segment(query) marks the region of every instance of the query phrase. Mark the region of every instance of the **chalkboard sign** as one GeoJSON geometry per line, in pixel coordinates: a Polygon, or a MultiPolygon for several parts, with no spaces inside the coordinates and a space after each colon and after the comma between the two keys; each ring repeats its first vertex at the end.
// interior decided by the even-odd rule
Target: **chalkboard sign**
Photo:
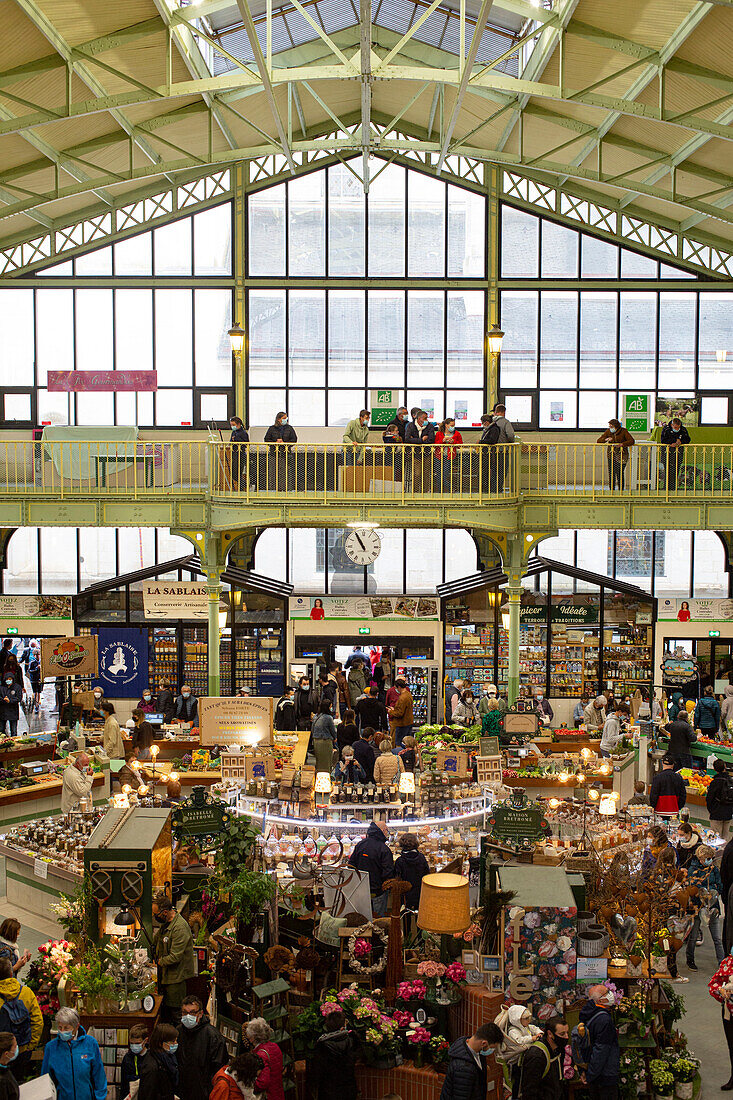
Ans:
{"type": "Polygon", "coordinates": [[[499,737],[479,737],[479,754],[481,757],[494,756],[498,756],[500,753],[499,742],[499,737]]]}

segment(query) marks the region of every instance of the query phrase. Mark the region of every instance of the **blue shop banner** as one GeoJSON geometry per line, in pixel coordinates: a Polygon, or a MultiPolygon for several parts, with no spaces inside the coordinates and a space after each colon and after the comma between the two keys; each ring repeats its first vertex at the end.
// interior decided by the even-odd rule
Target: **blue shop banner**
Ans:
{"type": "Polygon", "coordinates": [[[148,649],[148,632],[146,628],[97,628],[99,661],[99,678],[94,682],[102,687],[107,698],[133,698],[137,700],[141,697],[143,689],[149,686],[148,649]]]}

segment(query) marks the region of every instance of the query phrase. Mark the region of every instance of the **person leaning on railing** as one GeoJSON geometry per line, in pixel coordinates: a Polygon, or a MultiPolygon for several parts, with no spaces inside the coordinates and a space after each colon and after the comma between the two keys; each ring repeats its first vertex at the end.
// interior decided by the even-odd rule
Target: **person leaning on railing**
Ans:
{"type": "Polygon", "coordinates": [[[231,436],[229,441],[236,446],[231,447],[232,454],[231,459],[231,467],[232,487],[243,490],[246,477],[247,463],[247,448],[241,445],[249,443],[249,436],[240,417],[233,415],[230,419],[231,436]]]}
{"type": "Polygon", "coordinates": [[[354,455],[356,456],[356,462],[360,464],[364,462],[364,445],[367,440],[369,432],[369,411],[362,409],[358,417],[351,420],[348,424],[342,438],[343,443],[352,447],[354,455]]]}
{"type": "Polygon", "coordinates": [[[635,439],[617,419],[613,418],[608,421],[608,428],[597,438],[597,444],[608,443],[607,452],[607,459],[609,475],[609,485],[611,489],[617,488],[623,489],[624,473],[629,457],[629,448],[635,444],[635,439]]]}
{"type": "MultiPolygon", "coordinates": [[[[420,447],[435,444],[435,430],[429,421],[427,413],[418,407],[412,407],[411,412],[411,421],[405,428],[405,444],[420,447]]],[[[424,490],[426,478],[430,476],[430,457],[426,457],[422,451],[411,451],[410,455],[414,489],[419,491],[424,490]]]]}
{"type": "Polygon", "coordinates": [[[660,443],[667,448],[666,457],[666,488],[676,490],[679,471],[683,461],[683,447],[691,442],[689,433],[679,417],[675,417],[663,427],[660,438],[660,443]]]}
{"type": "MultiPolygon", "coordinates": [[[[270,448],[267,461],[267,489],[285,490],[288,486],[288,474],[287,447],[279,446],[274,449],[270,448]]],[[[274,424],[267,428],[264,438],[265,444],[296,444],[298,440],[296,432],[288,422],[288,416],[286,412],[282,411],[277,413],[274,424]]]]}
{"type": "Polygon", "coordinates": [[[436,486],[443,492],[450,491],[453,486],[453,479],[454,461],[458,455],[457,447],[464,442],[461,433],[456,430],[454,418],[448,418],[440,424],[435,437],[435,478],[436,486]]]}

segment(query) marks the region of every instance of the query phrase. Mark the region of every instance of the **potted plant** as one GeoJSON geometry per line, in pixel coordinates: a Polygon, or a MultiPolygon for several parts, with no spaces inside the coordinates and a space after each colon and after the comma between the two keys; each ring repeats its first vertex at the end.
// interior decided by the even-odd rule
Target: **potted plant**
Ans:
{"type": "Polygon", "coordinates": [[[699,1067],[697,1061],[686,1055],[671,1063],[670,1068],[675,1080],[675,1096],[680,1100],[691,1100],[693,1093],[695,1079],[699,1067]]]}
{"type": "Polygon", "coordinates": [[[447,1067],[450,1043],[440,1035],[435,1035],[430,1039],[429,1047],[433,1065],[438,1072],[444,1072],[447,1067]]]}
{"type": "Polygon", "coordinates": [[[670,948],[669,942],[671,935],[668,928],[665,927],[659,930],[651,947],[651,960],[654,974],[668,974],[668,969],[667,955],[670,948]]]}
{"type": "Polygon", "coordinates": [[[255,920],[274,897],[276,892],[276,882],[270,875],[250,870],[241,870],[229,887],[229,902],[237,922],[239,942],[251,942],[255,920]]]}
{"type": "Polygon", "coordinates": [[[651,1059],[649,1065],[651,1081],[656,1100],[670,1100],[673,1094],[674,1082],[674,1076],[663,1059],[651,1059]]]}
{"type": "Polygon", "coordinates": [[[99,1012],[117,1012],[118,1000],[115,980],[98,950],[92,948],[87,953],[80,964],[69,968],[69,976],[83,1001],[85,1012],[92,1014],[99,1012]]]}
{"type": "Polygon", "coordinates": [[[407,1033],[407,1042],[410,1048],[412,1058],[416,1067],[419,1068],[423,1066],[426,1054],[428,1053],[431,1040],[430,1032],[424,1027],[420,1026],[407,1033]]]}

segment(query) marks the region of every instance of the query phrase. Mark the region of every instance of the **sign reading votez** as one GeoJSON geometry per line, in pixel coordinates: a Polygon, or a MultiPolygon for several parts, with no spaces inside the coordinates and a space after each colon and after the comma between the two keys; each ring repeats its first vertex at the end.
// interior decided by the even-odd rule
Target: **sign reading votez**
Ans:
{"type": "Polygon", "coordinates": [[[145,583],[143,590],[143,600],[146,617],[151,619],[206,620],[208,616],[208,596],[205,582],[169,582],[153,581],[145,583]]]}

